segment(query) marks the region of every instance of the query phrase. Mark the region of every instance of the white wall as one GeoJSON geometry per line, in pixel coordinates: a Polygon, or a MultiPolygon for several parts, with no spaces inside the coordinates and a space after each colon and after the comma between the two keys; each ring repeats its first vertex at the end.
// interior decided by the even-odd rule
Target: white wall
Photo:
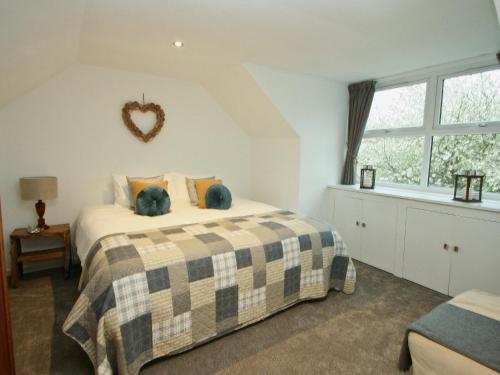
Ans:
{"type": "Polygon", "coordinates": [[[46,220],[50,224],[74,221],[81,207],[112,202],[111,173],[121,173],[131,175],[153,175],[170,171],[193,173],[214,174],[222,178],[235,194],[249,197],[251,192],[250,179],[252,156],[252,144],[250,139],[199,84],[147,75],[83,65],[73,65],[41,86],[4,107],[0,111],[0,193],[3,211],[4,230],[7,235],[13,228],[35,223],[34,202],[21,202],[18,181],[21,176],[53,175],[59,178],[59,198],[47,202],[46,220]],[[148,144],[138,141],[123,124],[120,113],[124,103],[130,100],[141,100],[144,91],[146,100],[161,104],[166,114],[165,126],[156,138],[148,144]]]}
{"type": "MultiPolygon", "coordinates": [[[[329,183],[337,183],[340,179],[344,159],[348,106],[348,96],[347,85],[332,80],[291,73],[282,70],[251,64],[245,64],[248,70],[281,112],[300,137],[300,173],[298,207],[299,211],[308,215],[324,220],[328,220],[328,197],[326,188],[329,183]]],[[[253,176],[254,183],[257,178],[253,176]]]]}
{"type": "Polygon", "coordinates": [[[299,204],[300,164],[300,140],[297,138],[254,138],[252,142],[253,146],[252,179],[252,193],[253,199],[286,209],[293,210],[298,210],[299,204]]]}
{"type": "Polygon", "coordinates": [[[248,71],[299,137],[251,137],[235,123],[204,88],[196,83],[125,71],[78,64],[70,67],[41,86],[0,109],[0,191],[6,235],[15,227],[35,223],[34,202],[21,202],[18,181],[21,176],[54,175],[59,178],[59,198],[47,201],[47,223],[73,222],[81,207],[112,202],[112,195],[110,174],[153,175],[169,171],[178,171],[197,174],[215,174],[223,178],[234,193],[327,220],[326,184],[338,182],[343,162],[347,108],[347,90],[345,85],[328,80],[252,65],[247,66],[248,71]],[[166,125],[154,141],[145,144],[135,139],[125,127],[121,118],[121,108],[127,100],[140,100],[144,91],[146,99],[162,105],[166,113],[166,125]]]}

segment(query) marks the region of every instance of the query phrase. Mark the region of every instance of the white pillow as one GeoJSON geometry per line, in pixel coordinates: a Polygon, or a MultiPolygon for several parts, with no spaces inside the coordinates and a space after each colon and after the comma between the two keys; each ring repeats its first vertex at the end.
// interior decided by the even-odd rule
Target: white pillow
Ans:
{"type": "Polygon", "coordinates": [[[167,174],[169,183],[169,194],[173,202],[182,203],[190,203],[190,200],[185,180],[186,175],[176,172],[172,172],[167,174]],[[170,183],[174,186],[171,194],[170,188],[170,183]],[[172,197],[173,193],[173,199],[172,197]]]}
{"type": "Polygon", "coordinates": [[[187,188],[190,201],[193,206],[198,206],[199,204],[196,188],[196,181],[200,179],[215,179],[215,176],[195,177],[187,176],[185,179],[186,186],[187,188]]]}
{"type": "MultiPolygon", "coordinates": [[[[112,174],[113,182],[114,204],[123,207],[128,208],[132,207],[131,198],[131,194],[126,175],[122,175],[112,174]]],[[[168,190],[170,196],[171,190],[170,183],[170,179],[168,178],[168,174],[164,174],[164,180],[169,181],[169,186],[168,190]]]]}
{"type": "Polygon", "coordinates": [[[118,175],[112,174],[113,182],[114,204],[120,206],[127,208],[131,208],[130,191],[128,184],[127,179],[125,175],[118,175]]]}

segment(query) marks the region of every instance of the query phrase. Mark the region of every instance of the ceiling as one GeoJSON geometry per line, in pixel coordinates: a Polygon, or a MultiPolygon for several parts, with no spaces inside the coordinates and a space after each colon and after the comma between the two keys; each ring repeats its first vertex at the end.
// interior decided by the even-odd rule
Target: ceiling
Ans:
{"type": "Polygon", "coordinates": [[[0,0],[0,108],[8,102],[42,83],[55,74],[77,60],[80,36],[80,27],[83,21],[84,9],[84,0],[42,0],[38,1],[28,0],[0,0]]]}
{"type": "Polygon", "coordinates": [[[211,69],[247,62],[271,66],[297,72],[327,77],[346,82],[380,77],[500,50],[500,29],[493,0],[210,0],[15,0],[0,0],[0,48],[3,52],[0,61],[0,103],[55,73],[63,66],[76,61],[174,76],[178,78],[199,79],[211,69]],[[172,48],[172,41],[182,39],[186,45],[181,49],[172,48]]]}
{"type": "Polygon", "coordinates": [[[132,54],[138,54],[150,64],[163,64],[175,70],[187,60],[202,63],[206,60],[248,62],[272,66],[298,72],[329,77],[343,81],[351,81],[388,75],[496,51],[500,49],[500,29],[492,0],[251,0],[169,0],[88,0],[82,29],[80,56],[94,61],[105,54],[110,61],[113,57],[126,58],[132,54]],[[172,42],[175,38],[185,41],[185,48],[178,50],[172,49],[172,42]]]}

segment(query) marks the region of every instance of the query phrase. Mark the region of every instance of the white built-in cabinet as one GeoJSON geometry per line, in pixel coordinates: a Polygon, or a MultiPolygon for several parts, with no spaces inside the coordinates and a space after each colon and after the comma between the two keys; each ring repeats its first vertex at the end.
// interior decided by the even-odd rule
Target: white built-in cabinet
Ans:
{"type": "Polygon", "coordinates": [[[397,206],[383,198],[373,199],[363,199],[363,197],[346,197],[337,201],[335,205],[334,222],[333,224],[349,248],[350,253],[353,258],[389,272],[393,272],[396,243],[397,206]]]}
{"type": "Polygon", "coordinates": [[[496,222],[464,217],[456,217],[454,221],[456,226],[453,231],[457,233],[457,242],[453,244],[454,252],[450,253],[451,257],[449,292],[450,295],[456,295],[472,287],[477,288],[494,293],[500,294],[500,223],[496,222]]]}
{"type": "Polygon", "coordinates": [[[362,202],[363,202],[360,198],[344,197],[344,199],[335,200],[333,221],[333,225],[342,238],[349,250],[351,257],[358,260],[361,260],[361,232],[360,221],[363,213],[362,202]]]}
{"type": "Polygon", "coordinates": [[[403,277],[410,280],[445,294],[456,295],[472,288],[480,289],[500,294],[500,223],[488,220],[484,220],[425,210],[408,208],[407,212],[403,277]]]}
{"type": "Polygon", "coordinates": [[[332,224],[346,243],[352,257],[373,266],[445,294],[453,296],[470,289],[480,289],[500,295],[500,212],[479,210],[473,207],[434,204],[428,200],[424,203],[414,199],[397,198],[361,191],[331,188],[332,216],[332,224]]]}
{"type": "Polygon", "coordinates": [[[450,251],[449,247],[451,232],[451,224],[453,216],[442,213],[435,213],[427,211],[409,208],[407,211],[405,231],[403,270],[403,277],[410,280],[445,294],[448,294],[448,288],[450,269],[450,251]]]}

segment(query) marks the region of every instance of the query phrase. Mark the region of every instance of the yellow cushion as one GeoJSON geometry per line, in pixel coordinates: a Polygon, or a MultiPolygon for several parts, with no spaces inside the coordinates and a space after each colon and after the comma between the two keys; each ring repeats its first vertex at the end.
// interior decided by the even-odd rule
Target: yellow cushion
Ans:
{"type": "Polygon", "coordinates": [[[136,195],[134,198],[132,195],[132,188],[131,186],[132,182],[137,182],[137,181],[145,183],[160,183],[165,180],[164,179],[164,175],[158,175],[160,176],[148,177],[131,177],[127,176],[127,181],[129,186],[130,194],[131,192],[130,198],[131,202],[130,203],[131,208],[135,208],[136,200],[136,195]]]}
{"type": "Polygon", "coordinates": [[[194,181],[199,203],[198,204],[199,208],[206,208],[206,203],[205,196],[207,191],[209,187],[215,184],[222,184],[222,180],[220,179],[198,179],[194,181]]]}
{"type": "Polygon", "coordinates": [[[140,181],[136,180],[138,181],[132,181],[129,183],[131,191],[131,197],[132,199],[133,207],[135,207],[137,198],[140,192],[146,188],[153,187],[158,187],[163,189],[167,191],[168,189],[168,181],[162,181],[158,183],[153,183],[144,181],[140,181]]]}

